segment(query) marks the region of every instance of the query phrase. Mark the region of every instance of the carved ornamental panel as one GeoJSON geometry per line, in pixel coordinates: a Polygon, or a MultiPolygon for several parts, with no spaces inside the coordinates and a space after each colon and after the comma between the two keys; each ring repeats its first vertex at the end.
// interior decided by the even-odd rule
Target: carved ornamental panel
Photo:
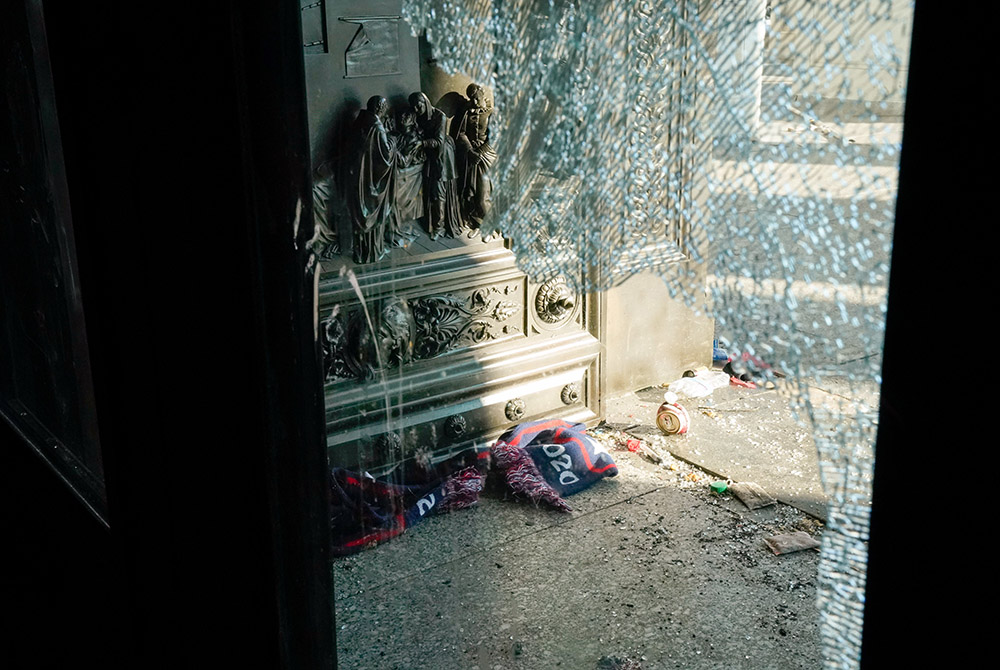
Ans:
{"type": "Polygon", "coordinates": [[[391,296],[368,306],[368,314],[359,304],[343,309],[336,307],[322,323],[322,338],[326,382],[349,379],[372,380],[379,370],[391,369],[414,361],[425,360],[482,345],[524,335],[523,280],[488,286],[406,298],[391,296]]]}

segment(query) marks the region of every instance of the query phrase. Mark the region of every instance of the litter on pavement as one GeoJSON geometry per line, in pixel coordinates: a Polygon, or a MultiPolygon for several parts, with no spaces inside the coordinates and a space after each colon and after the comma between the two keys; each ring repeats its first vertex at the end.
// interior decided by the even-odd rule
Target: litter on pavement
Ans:
{"type": "Polygon", "coordinates": [[[733,492],[748,508],[752,510],[771,505],[776,504],[777,500],[770,496],[764,489],[754,482],[740,482],[729,485],[729,490],[733,492]]]}
{"type": "Polygon", "coordinates": [[[661,454],[649,445],[638,439],[633,438],[627,440],[626,448],[633,453],[637,453],[652,463],[657,464],[661,464],[664,460],[661,454]]]}
{"type": "Polygon", "coordinates": [[[677,403],[677,395],[671,391],[667,391],[664,395],[664,402],[658,407],[656,418],[656,423],[659,429],[667,435],[680,434],[686,433],[690,424],[690,419],[688,413],[681,405],[677,403]]]}
{"type": "Polygon", "coordinates": [[[683,377],[668,384],[667,388],[679,397],[702,397],[710,395],[715,389],[730,385],[730,376],[724,371],[705,369],[686,373],[683,377]]]}
{"type": "Polygon", "coordinates": [[[785,554],[803,550],[816,548],[820,547],[820,542],[813,538],[803,531],[797,531],[792,533],[772,536],[764,539],[765,544],[770,548],[775,555],[785,554]]]}
{"type": "Polygon", "coordinates": [[[722,480],[710,482],[710,487],[712,491],[719,494],[724,493],[728,489],[729,485],[728,481],[722,480]]]}

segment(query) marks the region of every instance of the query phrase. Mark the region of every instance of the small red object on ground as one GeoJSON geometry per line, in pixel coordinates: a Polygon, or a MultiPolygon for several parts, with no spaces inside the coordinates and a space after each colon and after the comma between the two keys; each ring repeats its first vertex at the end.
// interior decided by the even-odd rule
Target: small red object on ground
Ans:
{"type": "Polygon", "coordinates": [[[742,380],[735,376],[731,376],[730,381],[731,385],[738,386],[751,389],[756,389],[757,387],[755,383],[751,381],[746,381],[742,380]]]}

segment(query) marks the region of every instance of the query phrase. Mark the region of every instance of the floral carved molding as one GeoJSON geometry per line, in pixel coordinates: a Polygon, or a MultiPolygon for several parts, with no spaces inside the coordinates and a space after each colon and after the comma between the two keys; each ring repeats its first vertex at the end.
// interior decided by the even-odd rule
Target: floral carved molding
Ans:
{"type": "Polygon", "coordinates": [[[522,333],[517,317],[524,309],[517,284],[482,287],[465,292],[454,292],[409,298],[389,297],[369,309],[370,322],[359,305],[346,310],[336,309],[322,322],[325,379],[329,382],[344,379],[373,379],[379,370],[393,368],[417,360],[430,359],[458,350],[522,333]]]}

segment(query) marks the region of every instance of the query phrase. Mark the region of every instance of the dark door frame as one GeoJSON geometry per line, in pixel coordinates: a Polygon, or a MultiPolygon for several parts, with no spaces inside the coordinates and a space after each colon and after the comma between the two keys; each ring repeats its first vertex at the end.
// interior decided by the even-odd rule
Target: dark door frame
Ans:
{"type": "Polygon", "coordinates": [[[34,457],[17,426],[0,425],[4,530],[18,558],[3,579],[23,608],[10,612],[12,646],[0,650],[11,667],[39,667],[67,660],[124,660],[132,667],[250,667],[329,668],[335,666],[322,382],[315,322],[310,174],[299,7],[287,2],[168,3],[142,7],[116,0],[98,6],[4,0],[4,14],[19,3],[44,16],[57,118],[48,113],[41,122],[58,124],[62,137],[68,195],[73,218],[108,505],[105,525],[86,512],[42,460],[34,457]]]}
{"type": "MultiPolygon", "coordinates": [[[[911,538],[927,537],[938,529],[950,537],[973,536],[979,533],[978,517],[962,509],[971,500],[960,486],[945,485],[942,490],[956,493],[957,505],[917,506],[902,491],[913,490],[914,483],[944,478],[947,470],[926,467],[958,446],[960,453],[977,453],[994,433],[988,401],[969,412],[933,388],[932,374],[950,380],[963,366],[940,365],[944,361],[969,359],[989,377],[990,330],[961,327],[962,320],[974,317],[985,303],[971,303],[962,296],[993,296],[986,274],[992,265],[961,245],[968,239],[979,250],[995,250],[989,227],[975,224],[994,220],[996,142],[992,133],[976,127],[963,112],[963,91],[981,91],[987,64],[996,61],[993,22],[975,22],[944,4],[919,0],[914,5],[885,330],[866,578],[861,669],[925,665],[935,650],[944,653],[956,640],[971,641],[972,619],[981,613],[964,603],[986,575],[972,554],[951,550],[914,553],[911,538]],[[933,408],[942,402],[955,412],[945,431],[932,430],[933,408]],[[942,131],[956,115],[962,118],[954,134],[942,131]],[[948,306],[938,314],[937,305],[948,306]]],[[[979,461],[967,463],[978,473],[979,461]]]]}

